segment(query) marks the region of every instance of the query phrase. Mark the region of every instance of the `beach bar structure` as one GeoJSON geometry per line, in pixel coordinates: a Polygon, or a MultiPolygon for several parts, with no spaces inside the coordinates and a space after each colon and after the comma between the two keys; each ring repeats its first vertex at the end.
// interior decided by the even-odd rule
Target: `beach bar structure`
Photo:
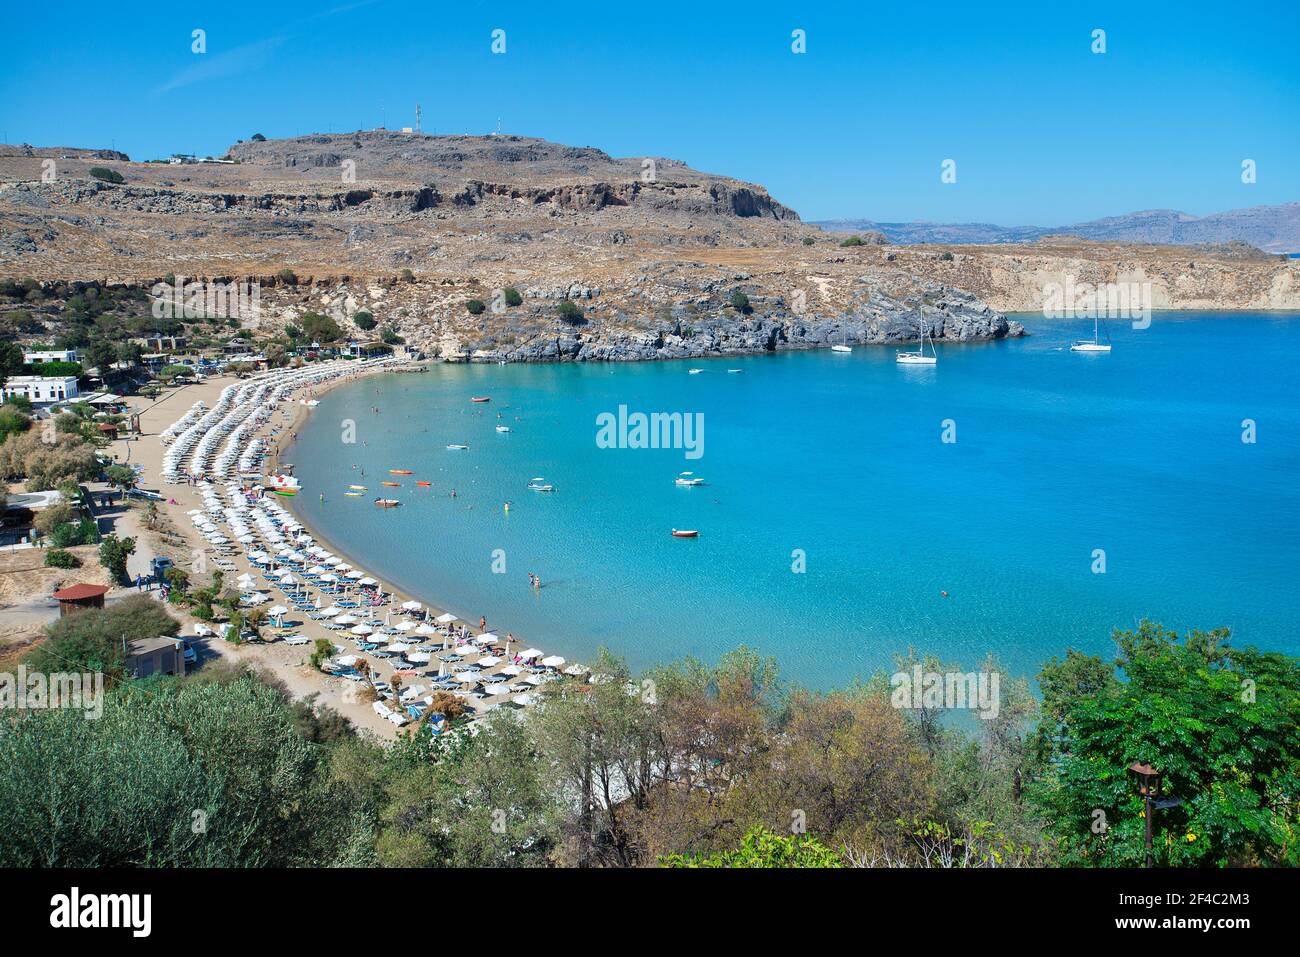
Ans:
{"type": "Polygon", "coordinates": [[[89,609],[102,609],[105,603],[104,596],[109,589],[107,586],[87,584],[82,583],[70,586],[54,592],[52,597],[59,602],[60,618],[89,609]]]}

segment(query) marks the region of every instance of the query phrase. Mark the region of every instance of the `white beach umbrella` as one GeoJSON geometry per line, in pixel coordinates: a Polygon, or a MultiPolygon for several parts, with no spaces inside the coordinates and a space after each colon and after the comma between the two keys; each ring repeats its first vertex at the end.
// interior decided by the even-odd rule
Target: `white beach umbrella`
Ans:
{"type": "Polygon", "coordinates": [[[501,663],[502,658],[488,655],[480,658],[476,661],[476,665],[483,667],[493,667],[501,663]]]}
{"type": "Polygon", "coordinates": [[[365,624],[358,624],[350,629],[350,633],[358,635],[368,635],[373,632],[373,628],[365,624]]]}
{"type": "Polygon", "coordinates": [[[478,636],[474,639],[475,642],[482,645],[489,645],[499,640],[497,635],[490,633],[485,633],[478,636]]]}
{"type": "Polygon", "coordinates": [[[358,623],[359,619],[355,616],[349,613],[344,614],[339,614],[335,619],[337,624],[345,625],[358,623]]]}
{"type": "Polygon", "coordinates": [[[417,629],[416,623],[409,620],[404,620],[395,626],[396,631],[405,633],[417,629]]]}
{"type": "Polygon", "coordinates": [[[555,655],[546,657],[541,660],[541,664],[545,667],[552,668],[558,668],[562,666],[566,663],[566,659],[561,656],[553,656],[555,655]]]}
{"type": "Polygon", "coordinates": [[[448,624],[456,621],[457,620],[456,616],[449,613],[444,613],[436,618],[435,621],[440,624],[448,624]]]}
{"type": "Polygon", "coordinates": [[[418,625],[415,630],[418,635],[429,635],[437,633],[437,629],[427,623],[423,623],[418,625]]]}
{"type": "Polygon", "coordinates": [[[520,652],[519,657],[526,661],[543,657],[544,653],[538,649],[532,648],[524,651],[520,652]]]}
{"type": "Polygon", "coordinates": [[[414,611],[423,608],[422,603],[412,600],[402,603],[401,608],[410,611],[414,611]]]}

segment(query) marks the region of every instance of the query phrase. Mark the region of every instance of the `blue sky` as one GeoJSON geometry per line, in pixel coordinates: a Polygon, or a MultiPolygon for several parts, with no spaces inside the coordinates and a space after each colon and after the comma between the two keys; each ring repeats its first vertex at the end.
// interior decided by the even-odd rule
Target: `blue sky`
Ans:
{"type": "Polygon", "coordinates": [[[416,101],[423,105],[426,131],[486,133],[495,127],[626,156],[663,155],[761,184],[808,219],[848,217],[1057,225],[1145,208],[1177,208],[1193,213],[1300,200],[1300,6],[1292,2],[1143,4],[1058,2],[982,4],[932,2],[786,3],[409,3],[402,0],[193,4],[67,1],[8,5],[0,51],[0,139],[39,145],[114,146],[141,160],[180,151],[219,154],[238,138],[411,125],[416,101]],[[791,30],[806,30],[807,53],[791,53],[791,30]],[[506,54],[491,53],[491,31],[506,30],[506,54]],[[191,53],[192,30],[206,30],[207,53],[191,53]],[[1257,162],[1257,183],[1241,183],[1242,160],[1257,162]],[[944,159],[957,162],[957,183],[939,181],[944,159]],[[1106,30],[1106,53],[1091,53],[1092,30],[1106,30]]]}

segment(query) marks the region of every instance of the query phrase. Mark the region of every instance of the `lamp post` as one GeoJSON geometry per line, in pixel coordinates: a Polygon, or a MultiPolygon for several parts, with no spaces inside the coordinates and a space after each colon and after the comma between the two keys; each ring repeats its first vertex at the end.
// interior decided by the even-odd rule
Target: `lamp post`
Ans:
{"type": "Polygon", "coordinates": [[[1139,776],[1139,793],[1143,796],[1145,807],[1145,866],[1149,868],[1153,867],[1153,804],[1158,796],[1159,786],[1159,772],[1151,766],[1136,761],[1128,768],[1139,776]]]}

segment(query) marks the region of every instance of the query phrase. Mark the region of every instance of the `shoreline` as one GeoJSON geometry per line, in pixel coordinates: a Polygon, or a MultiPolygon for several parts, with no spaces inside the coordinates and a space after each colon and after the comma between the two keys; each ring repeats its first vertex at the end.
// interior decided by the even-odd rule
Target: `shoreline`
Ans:
{"type": "MultiPolygon", "coordinates": [[[[278,469],[284,462],[285,454],[296,440],[299,429],[309,421],[314,408],[301,405],[295,401],[295,410],[287,430],[271,439],[266,470],[278,469]]],[[[296,496],[280,502],[314,539],[319,544],[357,568],[365,567],[346,550],[340,548],[314,524],[309,521],[295,505],[296,496]]],[[[432,613],[457,614],[453,610],[437,602],[431,602],[425,597],[401,588],[389,577],[386,590],[392,593],[399,602],[409,600],[419,601],[432,613]]],[[[314,392],[311,398],[318,398],[346,384],[356,381],[364,375],[383,373],[398,374],[396,369],[368,370],[357,376],[328,383],[314,392]]],[[[455,622],[473,630],[478,630],[475,623],[458,615],[455,622]]]]}

